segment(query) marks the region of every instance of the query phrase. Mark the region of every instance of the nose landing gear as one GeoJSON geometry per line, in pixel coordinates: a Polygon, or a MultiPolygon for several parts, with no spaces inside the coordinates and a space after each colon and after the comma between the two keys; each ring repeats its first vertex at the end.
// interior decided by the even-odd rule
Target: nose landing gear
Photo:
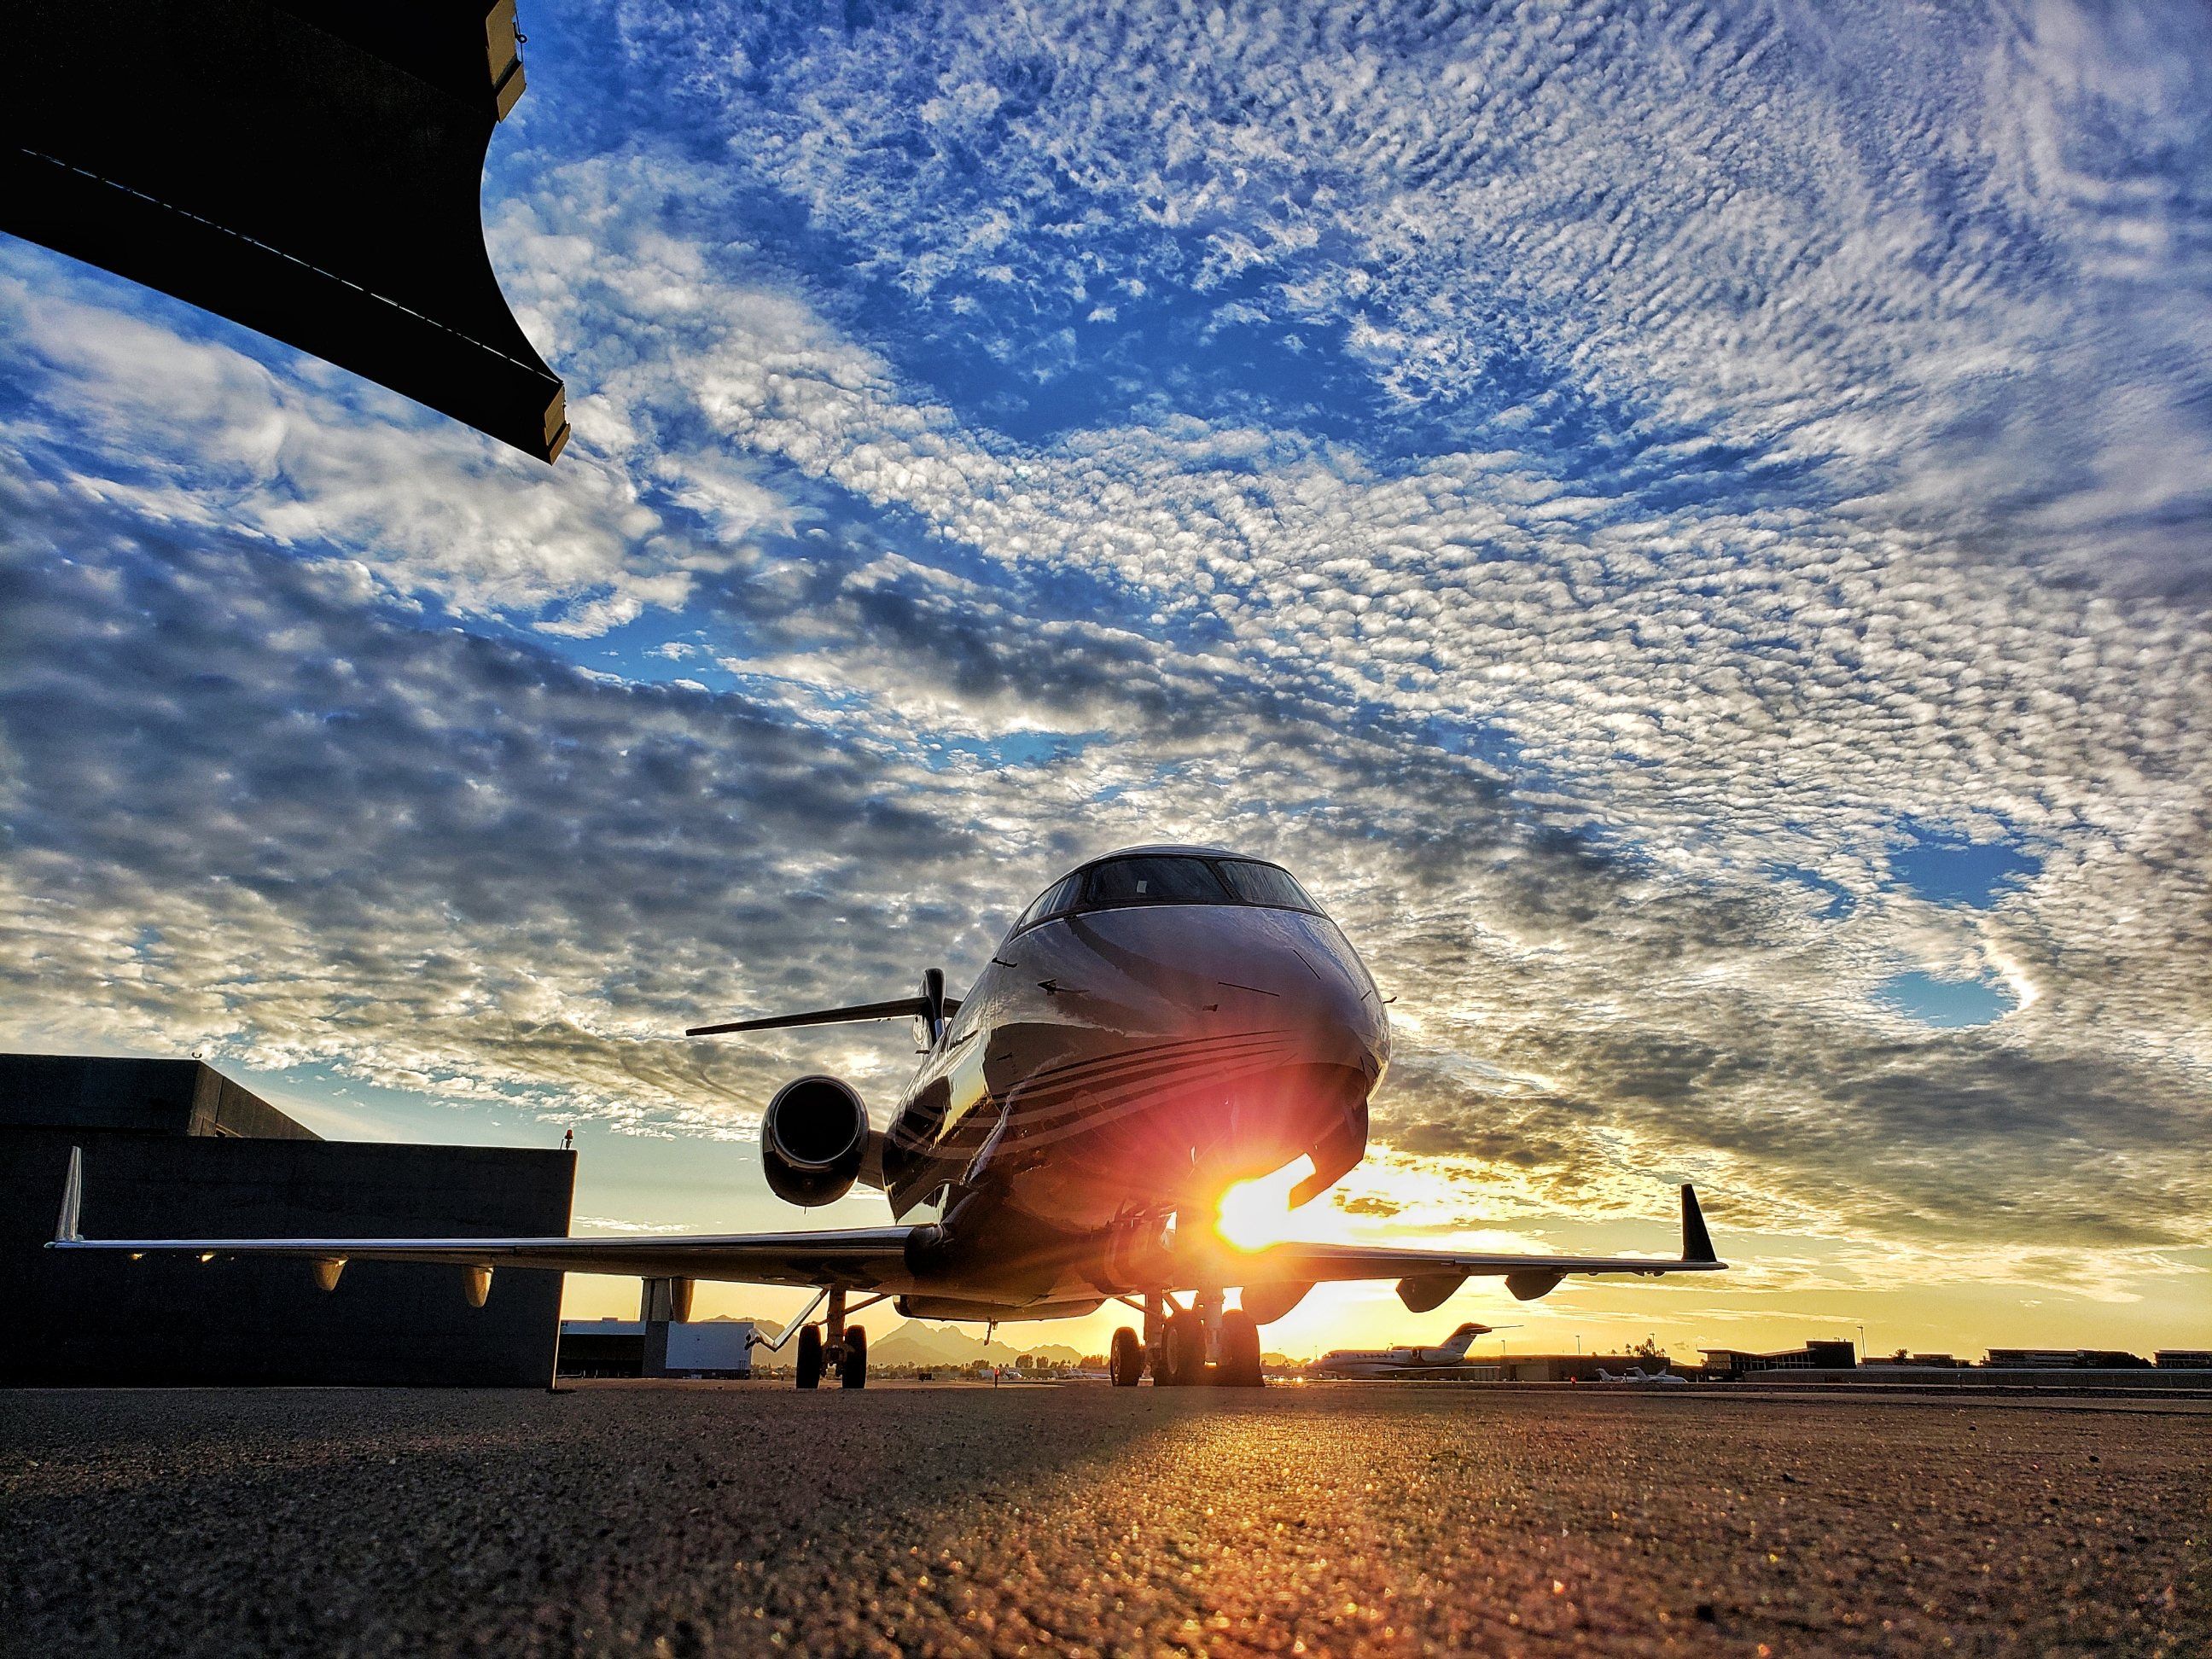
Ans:
{"type": "Polygon", "coordinates": [[[1169,1386],[1188,1386],[1203,1382],[1207,1346],[1205,1319],[1195,1309],[1176,1311],[1166,1322],[1156,1382],[1169,1386]]]}
{"type": "Polygon", "coordinates": [[[1218,1292],[1200,1292],[1188,1310],[1178,1308],[1164,1294],[1146,1298],[1146,1340],[1139,1345],[1135,1333],[1126,1328],[1115,1335],[1112,1377],[1116,1385],[1134,1386],[1146,1357],[1149,1357],[1156,1386],[1191,1386],[1210,1382],[1223,1387],[1260,1387],[1265,1384],[1257,1322],[1241,1310],[1223,1310],[1218,1292]],[[1139,1350],[1125,1381],[1121,1361],[1124,1336],[1139,1350]]]}

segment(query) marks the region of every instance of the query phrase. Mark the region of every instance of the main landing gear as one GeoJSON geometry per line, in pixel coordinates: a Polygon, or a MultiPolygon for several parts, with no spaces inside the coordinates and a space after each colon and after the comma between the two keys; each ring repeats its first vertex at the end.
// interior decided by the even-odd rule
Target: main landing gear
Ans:
{"type": "Polygon", "coordinates": [[[1222,1310],[1218,1293],[1200,1292],[1189,1308],[1180,1308],[1164,1293],[1146,1297],[1144,1335],[1126,1326],[1115,1332],[1109,1358],[1109,1376],[1115,1387],[1136,1387],[1149,1364],[1156,1387],[1193,1386],[1210,1382],[1218,1386],[1257,1387],[1264,1385],[1258,1325],[1242,1310],[1222,1310]]]}
{"type": "Polygon", "coordinates": [[[1264,1385],[1261,1344],[1257,1324],[1251,1316],[1237,1310],[1223,1314],[1217,1337],[1218,1354],[1215,1382],[1224,1386],[1257,1388],[1264,1385]]]}
{"type": "Polygon", "coordinates": [[[1113,1337],[1109,1358],[1109,1376],[1115,1387],[1134,1387],[1140,1382],[1147,1358],[1142,1340],[1135,1330],[1124,1327],[1116,1330],[1113,1337]]]}
{"type": "Polygon", "coordinates": [[[825,1370],[836,1375],[841,1386],[848,1390],[866,1388],[868,1360],[867,1339],[864,1327],[845,1324],[845,1292],[842,1288],[830,1291],[824,1327],[807,1326],[799,1333],[794,1378],[799,1389],[817,1389],[825,1370]]]}

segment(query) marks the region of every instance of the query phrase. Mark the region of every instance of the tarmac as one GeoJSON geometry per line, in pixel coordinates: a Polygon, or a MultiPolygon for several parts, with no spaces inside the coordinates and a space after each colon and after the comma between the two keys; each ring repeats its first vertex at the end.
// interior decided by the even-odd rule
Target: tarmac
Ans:
{"type": "Polygon", "coordinates": [[[1521,1392],[1417,1385],[1126,1391],[1096,1386],[797,1390],[754,1384],[590,1384],[549,1393],[327,1390],[0,1393],[0,1651],[15,1654],[1470,1653],[2212,1653],[2212,1406],[2186,1401],[1840,1401],[1700,1389],[1521,1392]]]}

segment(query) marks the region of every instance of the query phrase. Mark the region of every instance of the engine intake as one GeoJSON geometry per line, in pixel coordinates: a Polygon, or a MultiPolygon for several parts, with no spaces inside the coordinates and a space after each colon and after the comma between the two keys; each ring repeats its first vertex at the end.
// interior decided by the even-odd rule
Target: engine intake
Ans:
{"type": "Polygon", "coordinates": [[[771,1100],[763,1120],[762,1147],[764,1172],[772,1192],[787,1202],[810,1207],[832,1203],[845,1194],[860,1176],[866,1157],[871,1127],[866,1108],[856,1092],[840,1079],[813,1074],[785,1085],[771,1100]]]}

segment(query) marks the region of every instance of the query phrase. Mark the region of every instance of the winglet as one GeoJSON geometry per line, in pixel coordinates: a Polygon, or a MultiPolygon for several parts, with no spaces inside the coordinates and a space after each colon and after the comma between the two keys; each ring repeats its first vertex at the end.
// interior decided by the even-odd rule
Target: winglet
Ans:
{"type": "Polygon", "coordinates": [[[82,1152],[80,1147],[71,1146],[61,1206],[58,1218],[54,1243],[75,1243],[81,1241],[82,1176],[82,1152]]]}
{"type": "Polygon", "coordinates": [[[1686,1261],[1709,1262],[1718,1260],[1692,1186],[1685,1182],[1680,1188],[1682,1227],[1681,1257],[1686,1261]]]}

